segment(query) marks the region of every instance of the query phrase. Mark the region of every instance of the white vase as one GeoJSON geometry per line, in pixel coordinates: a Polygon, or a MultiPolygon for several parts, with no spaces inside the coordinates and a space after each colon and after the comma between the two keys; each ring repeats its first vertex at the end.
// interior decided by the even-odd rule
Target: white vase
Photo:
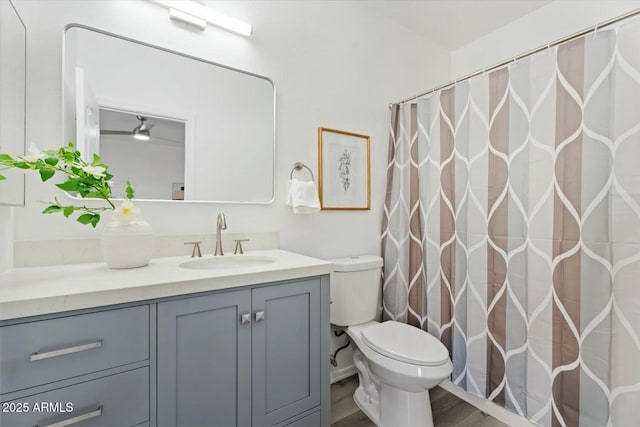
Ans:
{"type": "Polygon", "coordinates": [[[101,245],[103,257],[109,268],[117,269],[121,269],[141,267],[148,265],[150,259],[152,254],[154,235],[152,227],[146,221],[136,221],[126,225],[122,225],[117,222],[111,222],[103,228],[101,239],[101,245]]]}

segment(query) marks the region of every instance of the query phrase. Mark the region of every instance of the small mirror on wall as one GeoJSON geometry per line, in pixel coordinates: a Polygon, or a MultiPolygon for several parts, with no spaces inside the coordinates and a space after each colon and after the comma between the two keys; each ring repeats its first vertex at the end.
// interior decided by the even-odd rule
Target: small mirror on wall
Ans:
{"type": "MultiPolygon", "coordinates": [[[[0,152],[21,155],[25,154],[25,133],[26,77],[26,28],[12,2],[8,1],[0,1],[0,152]]],[[[25,200],[25,180],[23,171],[16,169],[12,169],[1,172],[7,179],[0,187],[0,205],[24,206],[25,200]]]]}

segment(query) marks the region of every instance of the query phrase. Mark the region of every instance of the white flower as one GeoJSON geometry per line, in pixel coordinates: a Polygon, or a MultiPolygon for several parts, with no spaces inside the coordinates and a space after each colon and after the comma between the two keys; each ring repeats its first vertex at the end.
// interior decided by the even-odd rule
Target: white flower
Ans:
{"type": "Polygon", "coordinates": [[[38,160],[43,158],[45,154],[41,152],[36,145],[32,143],[29,148],[28,152],[23,158],[26,162],[30,163],[34,163],[38,160]]]}
{"type": "Polygon", "coordinates": [[[124,200],[119,208],[116,209],[112,217],[113,221],[118,223],[120,225],[128,225],[135,222],[143,221],[140,209],[133,204],[130,200],[124,200]]]}
{"type": "Polygon", "coordinates": [[[86,166],[82,166],[82,169],[88,174],[93,176],[93,177],[98,179],[104,177],[105,175],[106,168],[101,166],[97,166],[87,165],[86,166]]]}

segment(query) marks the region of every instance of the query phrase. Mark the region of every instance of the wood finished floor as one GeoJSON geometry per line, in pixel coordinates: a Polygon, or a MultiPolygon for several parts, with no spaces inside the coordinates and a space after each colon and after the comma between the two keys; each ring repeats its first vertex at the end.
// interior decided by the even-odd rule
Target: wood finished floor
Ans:
{"type": "MultiPolygon", "coordinates": [[[[507,425],[483,413],[478,409],[438,386],[430,391],[433,417],[435,427],[508,427],[507,425]]],[[[353,394],[358,384],[357,375],[337,382],[331,385],[331,427],[376,427],[373,423],[361,412],[353,400],[353,394]]]]}

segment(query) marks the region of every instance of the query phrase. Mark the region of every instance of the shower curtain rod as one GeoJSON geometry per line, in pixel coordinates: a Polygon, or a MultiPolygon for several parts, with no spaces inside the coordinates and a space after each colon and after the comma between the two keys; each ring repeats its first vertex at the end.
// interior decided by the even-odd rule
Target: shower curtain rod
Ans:
{"type": "Polygon", "coordinates": [[[389,109],[395,104],[401,104],[416,100],[421,97],[428,95],[457,84],[458,83],[483,74],[496,70],[532,55],[581,37],[592,32],[596,32],[600,29],[618,22],[640,14],[640,8],[603,22],[573,34],[554,41],[519,55],[512,58],[482,69],[426,91],[404,99],[395,102],[389,103],[389,109]]]}

